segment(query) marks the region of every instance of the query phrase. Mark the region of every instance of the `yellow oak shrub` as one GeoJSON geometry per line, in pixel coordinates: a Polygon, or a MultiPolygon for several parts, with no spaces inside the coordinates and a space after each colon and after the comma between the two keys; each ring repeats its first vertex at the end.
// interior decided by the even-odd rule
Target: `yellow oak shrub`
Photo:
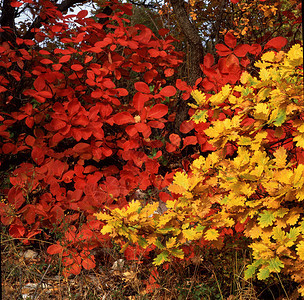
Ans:
{"type": "Polygon", "coordinates": [[[168,191],[181,196],[176,200],[166,202],[168,210],[162,214],[156,214],[158,203],[142,206],[140,201],[132,201],[128,207],[97,214],[97,218],[106,222],[101,232],[110,235],[118,241],[124,240],[130,243],[137,243],[144,248],[155,244],[159,254],[154,260],[154,265],[159,265],[173,257],[184,258],[182,246],[192,241],[202,239],[214,244],[218,243],[221,229],[234,226],[237,222],[244,223],[244,235],[251,239],[250,247],[252,251],[253,263],[246,268],[245,275],[248,279],[255,275],[261,280],[268,278],[271,273],[284,272],[291,275],[294,281],[299,283],[299,292],[304,296],[304,133],[303,48],[297,44],[287,52],[266,52],[255,65],[257,78],[244,71],[241,78],[241,84],[233,87],[226,84],[218,94],[206,95],[198,91],[193,91],[192,95],[198,106],[197,112],[191,117],[195,123],[207,122],[211,125],[204,131],[217,149],[206,157],[201,156],[192,162],[190,173],[177,172],[168,191]],[[212,119],[209,118],[208,109],[213,111],[212,119]]]}

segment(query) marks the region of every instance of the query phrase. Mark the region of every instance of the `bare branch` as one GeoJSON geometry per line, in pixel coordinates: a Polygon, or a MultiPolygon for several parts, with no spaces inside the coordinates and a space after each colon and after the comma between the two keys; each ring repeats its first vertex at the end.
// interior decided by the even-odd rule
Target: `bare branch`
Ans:
{"type": "MultiPolygon", "coordinates": [[[[71,7],[75,4],[79,3],[80,5],[88,1],[86,0],[66,0],[61,3],[62,4],[56,5],[59,11],[61,12],[65,12],[71,7]]],[[[24,35],[22,38],[25,39],[33,39],[35,35],[35,34],[33,31],[32,33],[32,29],[41,27],[42,19],[39,15],[33,22],[29,29],[24,35]]]]}
{"type": "Polygon", "coordinates": [[[15,13],[16,9],[9,4],[11,4],[11,0],[4,0],[3,3],[2,8],[2,12],[0,20],[0,24],[2,28],[7,27],[6,31],[0,33],[0,42],[5,41],[5,40],[10,41],[14,40],[15,34],[15,13]]]}

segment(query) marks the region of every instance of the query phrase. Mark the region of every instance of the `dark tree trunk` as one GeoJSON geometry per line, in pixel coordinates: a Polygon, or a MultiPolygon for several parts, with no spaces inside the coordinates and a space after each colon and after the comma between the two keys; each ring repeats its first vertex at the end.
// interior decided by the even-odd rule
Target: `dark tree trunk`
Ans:
{"type": "MultiPolygon", "coordinates": [[[[176,18],[179,25],[189,45],[189,50],[187,54],[189,63],[188,67],[189,69],[189,73],[188,84],[192,86],[195,84],[196,80],[202,76],[200,65],[203,59],[203,49],[202,42],[197,29],[194,24],[190,21],[189,16],[185,8],[185,4],[184,0],[170,0],[176,18]]],[[[175,122],[175,132],[179,132],[180,125],[184,120],[188,119],[188,113],[189,107],[186,101],[180,100],[177,105],[177,112],[175,122]]]]}

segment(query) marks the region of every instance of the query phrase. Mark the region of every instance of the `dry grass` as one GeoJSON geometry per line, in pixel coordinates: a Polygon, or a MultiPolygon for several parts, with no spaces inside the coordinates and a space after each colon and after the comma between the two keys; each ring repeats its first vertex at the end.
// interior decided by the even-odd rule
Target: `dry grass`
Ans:
{"type": "Polygon", "coordinates": [[[238,300],[274,299],[278,300],[289,299],[294,300],[298,298],[288,298],[282,293],[273,297],[263,296],[263,289],[267,291],[267,287],[259,288],[251,281],[244,280],[243,272],[249,257],[245,251],[228,249],[223,252],[212,250],[202,250],[200,254],[188,261],[172,263],[167,271],[159,267],[159,277],[156,283],[160,286],[150,293],[146,293],[146,283],[150,275],[152,267],[151,262],[145,261],[141,264],[131,261],[122,260],[118,251],[111,249],[99,249],[95,252],[97,264],[95,270],[84,271],[79,275],[65,280],[60,274],[60,262],[55,260],[50,261],[45,251],[44,241],[38,241],[32,246],[26,246],[2,232],[1,241],[1,254],[2,296],[2,300],[23,299],[39,299],[43,300],[54,299],[71,299],[75,300],[86,299],[90,300],[97,299],[108,300],[129,299],[143,300],[147,299],[166,300],[215,300],[219,299],[238,300]]]}

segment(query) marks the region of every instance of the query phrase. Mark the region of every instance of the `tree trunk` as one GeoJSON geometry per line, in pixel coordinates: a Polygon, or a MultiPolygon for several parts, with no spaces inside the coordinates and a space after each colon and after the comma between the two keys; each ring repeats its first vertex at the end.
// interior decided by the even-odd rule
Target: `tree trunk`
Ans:
{"type": "MultiPolygon", "coordinates": [[[[189,63],[188,67],[189,69],[189,73],[188,84],[192,86],[195,84],[196,80],[202,76],[202,72],[200,68],[203,58],[203,49],[202,42],[197,29],[194,24],[190,21],[189,16],[185,8],[185,4],[184,0],[170,0],[171,4],[173,8],[174,13],[178,23],[186,39],[189,44],[189,50],[187,54],[189,63]]],[[[188,113],[189,107],[186,101],[180,100],[177,105],[177,110],[175,122],[175,132],[179,132],[180,124],[188,118],[188,113]]]]}

